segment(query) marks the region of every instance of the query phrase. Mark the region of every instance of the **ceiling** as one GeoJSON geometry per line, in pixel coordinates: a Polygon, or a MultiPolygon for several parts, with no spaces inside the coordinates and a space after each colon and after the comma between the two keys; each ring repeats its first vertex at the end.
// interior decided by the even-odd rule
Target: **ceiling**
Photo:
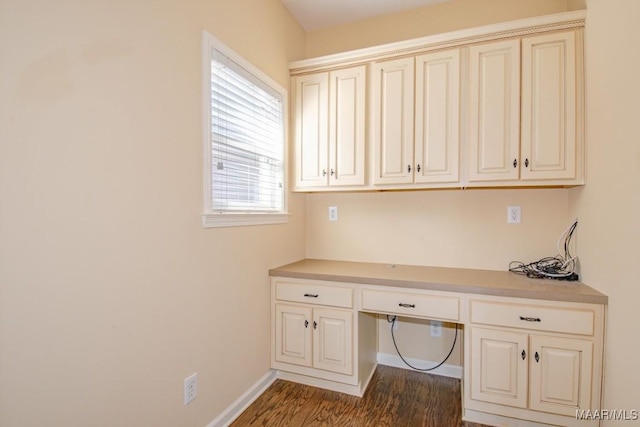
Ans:
{"type": "Polygon", "coordinates": [[[433,4],[446,2],[451,0],[281,0],[284,5],[307,31],[315,30],[332,26],[356,21],[377,16],[421,7],[433,4]]]}

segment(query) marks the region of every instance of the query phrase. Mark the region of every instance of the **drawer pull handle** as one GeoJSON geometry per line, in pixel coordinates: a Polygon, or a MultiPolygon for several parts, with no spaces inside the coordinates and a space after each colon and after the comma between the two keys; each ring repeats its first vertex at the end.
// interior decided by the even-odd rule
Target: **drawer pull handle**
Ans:
{"type": "Polygon", "coordinates": [[[399,303],[400,308],[401,307],[408,308],[415,308],[415,304],[399,303]]]}
{"type": "Polygon", "coordinates": [[[536,362],[538,363],[540,358],[538,352],[535,352],[535,353],[534,357],[536,362]]]}
{"type": "Polygon", "coordinates": [[[320,295],[318,294],[314,294],[306,293],[305,292],[304,297],[316,298],[320,295]]]}
{"type": "Polygon", "coordinates": [[[531,322],[541,322],[541,318],[527,317],[520,316],[520,320],[531,322]]]}

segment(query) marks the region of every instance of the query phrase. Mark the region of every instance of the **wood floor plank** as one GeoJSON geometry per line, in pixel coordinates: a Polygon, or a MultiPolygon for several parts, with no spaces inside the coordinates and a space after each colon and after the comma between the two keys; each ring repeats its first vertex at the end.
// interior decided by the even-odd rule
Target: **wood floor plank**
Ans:
{"type": "Polygon", "coordinates": [[[344,394],[282,380],[277,380],[231,424],[231,427],[258,426],[281,427],[404,427],[486,427],[479,424],[463,422],[461,418],[461,393],[460,380],[456,379],[379,365],[364,396],[360,398],[344,394]]]}

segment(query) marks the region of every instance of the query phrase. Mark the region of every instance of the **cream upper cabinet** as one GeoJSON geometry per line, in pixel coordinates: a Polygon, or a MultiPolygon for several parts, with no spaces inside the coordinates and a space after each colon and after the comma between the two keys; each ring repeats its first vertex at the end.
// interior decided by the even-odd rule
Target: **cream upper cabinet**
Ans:
{"type": "Polygon", "coordinates": [[[373,122],[374,184],[421,184],[455,182],[459,181],[459,163],[460,53],[459,48],[374,64],[373,91],[373,122]]]}
{"type": "Polygon", "coordinates": [[[468,178],[470,182],[481,181],[517,180],[519,176],[518,170],[520,139],[520,41],[516,39],[471,46],[469,50],[469,82],[468,159],[468,178]]]}
{"type": "Polygon", "coordinates": [[[328,112],[329,90],[329,73],[321,73],[317,74],[294,77],[293,82],[295,106],[295,137],[296,161],[295,184],[296,188],[309,188],[326,186],[328,182],[328,112]]]}
{"type": "Polygon", "coordinates": [[[527,37],[522,39],[522,117],[521,126],[522,136],[521,143],[524,166],[521,170],[521,180],[567,179],[576,179],[577,134],[576,133],[577,120],[576,109],[577,103],[576,86],[576,33],[572,31],[527,37]]]}
{"type": "Polygon", "coordinates": [[[414,183],[459,182],[459,127],[460,105],[460,49],[450,50],[420,55],[415,58],[415,118],[414,183]]]}
{"type": "Polygon", "coordinates": [[[366,65],[295,77],[293,81],[295,106],[295,157],[296,161],[295,178],[295,189],[317,188],[331,186],[357,186],[365,184],[365,123],[366,65]]]}
{"type": "Polygon", "coordinates": [[[330,72],[329,127],[329,184],[333,186],[365,185],[365,120],[366,66],[359,66],[330,72]]]}
{"type": "Polygon", "coordinates": [[[295,152],[295,191],[401,190],[439,188],[491,187],[575,186],[585,184],[584,115],[584,11],[533,18],[497,25],[426,37],[298,61],[290,64],[293,85],[295,152]]]}
{"type": "Polygon", "coordinates": [[[582,132],[583,125],[580,115],[582,71],[581,60],[577,47],[581,41],[581,33],[578,29],[470,46],[469,59],[468,182],[495,185],[510,181],[512,185],[571,185],[583,183],[582,132]]]}
{"type": "Polygon", "coordinates": [[[412,182],[413,145],[414,95],[414,57],[375,63],[372,67],[372,93],[373,111],[371,119],[372,132],[372,147],[374,159],[374,171],[373,180],[374,184],[400,184],[412,182]]]}

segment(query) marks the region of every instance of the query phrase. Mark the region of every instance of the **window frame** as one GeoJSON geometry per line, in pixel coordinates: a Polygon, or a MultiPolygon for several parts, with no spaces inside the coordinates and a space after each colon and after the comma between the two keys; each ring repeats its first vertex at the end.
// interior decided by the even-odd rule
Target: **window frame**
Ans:
{"type": "Polygon", "coordinates": [[[207,31],[203,31],[202,46],[203,133],[203,189],[204,211],[202,215],[203,228],[277,224],[288,223],[288,160],[288,121],[289,111],[287,90],[207,31]],[[212,203],[212,146],[211,123],[211,73],[212,49],[215,49],[229,58],[281,96],[282,107],[283,163],[283,193],[282,210],[278,212],[230,211],[223,211],[214,209],[212,203]]]}

